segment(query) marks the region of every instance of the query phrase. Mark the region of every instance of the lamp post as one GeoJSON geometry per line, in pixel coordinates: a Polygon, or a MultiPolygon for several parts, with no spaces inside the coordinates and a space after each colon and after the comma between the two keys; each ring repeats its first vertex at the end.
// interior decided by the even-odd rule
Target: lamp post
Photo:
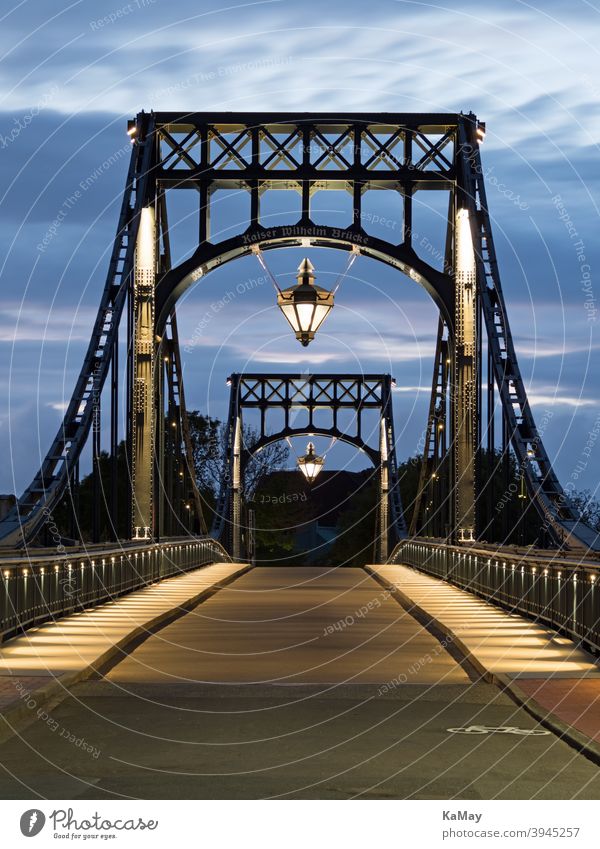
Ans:
{"type": "Polygon", "coordinates": [[[315,454],[315,448],[313,443],[309,442],[307,446],[307,454],[298,458],[297,463],[299,469],[305,477],[308,483],[312,484],[320,472],[324,464],[324,458],[315,454]]]}
{"type": "Polygon", "coordinates": [[[309,259],[305,258],[298,266],[297,285],[278,292],[277,299],[278,305],[295,333],[296,337],[303,346],[307,346],[314,338],[317,331],[333,307],[334,303],[334,294],[314,284],[315,277],[314,268],[309,259]]]}

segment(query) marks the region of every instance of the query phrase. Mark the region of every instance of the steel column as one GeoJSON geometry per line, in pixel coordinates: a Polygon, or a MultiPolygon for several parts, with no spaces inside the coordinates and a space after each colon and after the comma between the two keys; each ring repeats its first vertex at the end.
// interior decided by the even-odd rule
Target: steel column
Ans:
{"type": "Polygon", "coordinates": [[[241,413],[238,409],[234,427],[234,433],[232,467],[232,548],[233,560],[237,562],[241,559],[242,555],[242,472],[241,463],[242,441],[242,420],[241,413]]]}
{"type": "Polygon", "coordinates": [[[454,425],[455,513],[455,527],[457,539],[462,542],[473,540],[475,533],[475,490],[476,426],[477,405],[476,390],[477,319],[476,268],[468,210],[460,207],[456,212],[455,229],[455,318],[453,388],[452,396],[454,425]]]}
{"type": "Polygon", "coordinates": [[[388,557],[389,551],[389,483],[388,450],[386,428],[387,424],[385,414],[380,421],[380,433],[379,437],[380,447],[380,457],[379,480],[380,485],[379,502],[379,527],[378,550],[380,563],[385,563],[388,557]]]}
{"type": "Polygon", "coordinates": [[[149,206],[142,208],[137,239],[134,277],[133,410],[132,432],[133,440],[132,497],[133,537],[150,538],[154,531],[153,509],[154,473],[153,447],[154,425],[154,367],[155,351],[154,328],[154,307],[156,275],[156,220],[154,207],[149,206]]]}

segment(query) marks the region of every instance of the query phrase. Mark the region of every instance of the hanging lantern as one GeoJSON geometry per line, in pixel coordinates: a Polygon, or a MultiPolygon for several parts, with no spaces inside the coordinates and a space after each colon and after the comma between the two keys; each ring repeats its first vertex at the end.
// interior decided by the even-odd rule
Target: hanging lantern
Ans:
{"type": "Polygon", "coordinates": [[[278,291],[277,299],[278,305],[303,346],[307,346],[314,338],[317,331],[333,307],[334,303],[334,294],[314,284],[315,277],[314,268],[309,259],[305,258],[298,268],[297,285],[282,291],[278,291]]]}
{"type": "Polygon", "coordinates": [[[305,477],[309,484],[312,484],[320,472],[324,464],[324,458],[315,454],[315,448],[313,443],[309,442],[307,446],[307,454],[297,459],[298,468],[305,477]]]}

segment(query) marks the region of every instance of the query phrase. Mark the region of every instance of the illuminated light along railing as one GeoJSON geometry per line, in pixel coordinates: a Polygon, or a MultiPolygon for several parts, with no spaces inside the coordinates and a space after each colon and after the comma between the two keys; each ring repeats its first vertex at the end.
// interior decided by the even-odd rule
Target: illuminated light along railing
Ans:
{"type": "Polygon", "coordinates": [[[403,564],[447,581],[488,601],[516,613],[535,619],[572,638],[594,653],[600,653],[600,562],[585,558],[577,559],[534,550],[472,546],[452,546],[438,540],[411,538],[398,543],[388,561],[389,564],[403,564]]]}
{"type": "Polygon", "coordinates": [[[220,544],[210,536],[157,543],[129,544],[108,548],[96,545],[67,549],[59,553],[54,550],[43,550],[28,557],[0,557],[0,643],[34,625],[110,601],[124,594],[156,582],[216,561],[231,561],[230,557],[220,544]]]}

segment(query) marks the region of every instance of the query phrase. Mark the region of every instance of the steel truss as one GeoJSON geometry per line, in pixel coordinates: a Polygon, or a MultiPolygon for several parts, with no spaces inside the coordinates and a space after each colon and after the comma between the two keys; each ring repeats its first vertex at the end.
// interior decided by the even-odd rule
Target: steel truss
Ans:
{"type": "MultiPolygon", "coordinates": [[[[174,525],[185,523],[185,515],[169,519],[179,498],[173,476],[189,475],[181,506],[193,505],[195,527],[201,527],[200,499],[192,489],[193,474],[182,393],[174,309],[180,294],[212,269],[257,249],[309,246],[359,251],[403,272],[429,292],[439,310],[442,333],[438,348],[414,532],[439,532],[456,541],[470,541],[476,534],[477,455],[482,431],[482,340],[485,330],[492,381],[487,387],[487,433],[493,432],[494,382],[499,396],[506,451],[510,443],[522,470],[529,497],[535,504],[554,543],[570,547],[600,547],[595,533],[582,523],[558,481],[531,414],[508,323],[492,235],[478,142],[481,126],[473,114],[341,113],[141,113],[132,125],[132,155],[108,274],[88,351],[64,420],[38,473],[7,518],[0,523],[0,544],[15,546],[34,539],[65,492],[76,502],[79,461],[86,443],[91,442],[97,480],[101,425],[100,395],[110,374],[111,451],[115,476],[118,433],[118,354],[120,321],[127,316],[127,441],[131,475],[131,528],[150,538],[174,532],[174,525]],[[449,201],[443,269],[433,267],[413,227],[414,197],[421,191],[445,192],[449,201]],[[167,210],[170,192],[182,189],[195,191],[198,203],[198,242],[193,255],[176,267],[171,267],[167,210]],[[402,202],[402,225],[397,241],[370,233],[362,226],[366,191],[389,191],[402,202]],[[224,189],[245,192],[249,200],[249,223],[241,232],[221,240],[210,231],[214,193],[224,189]],[[352,221],[346,228],[320,224],[312,210],[316,191],[344,190],[352,197],[352,221]],[[299,195],[298,218],[289,224],[267,227],[261,216],[261,201],[267,191],[293,189],[299,195]],[[165,434],[165,402],[178,415],[174,434],[165,434]],[[428,506],[438,525],[423,519],[428,506]],[[172,469],[164,456],[176,455],[172,469]],[[442,424],[442,435],[431,435],[442,424]]],[[[116,487],[113,482],[110,499],[112,516],[117,516],[116,487]]],[[[235,433],[227,443],[235,451],[235,433]]]]}
{"type": "Polygon", "coordinates": [[[248,543],[247,524],[244,520],[244,468],[252,456],[271,443],[294,437],[321,435],[353,445],[368,456],[378,473],[379,491],[377,510],[378,558],[383,562],[394,544],[407,535],[401,500],[395,444],[391,390],[392,378],[388,375],[323,374],[313,375],[267,374],[235,374],[227,378],[231,387],[229,413],[225,434],[225,470],[211,534],[230,550],[234,561],[245,555],[244,545],[248,543]],[[243,410],[259,410],[258,440],[250,446],[243,444],[243,410]],[[283,426],[273,431],[268,429],[268,410],[283,410],[283,426]],[[363,420],[367,411],[375,411],[378,423],[374,433],[366,433],[368,424],[363,420]],[[340,413],[343,409],[352,411],[352,429],[340,426],[340,413]],[[329,411],[329,425],[316,422],[316,412],[329,411]],[[308,420],[299,426],[294,421],[302,409],[308,411],[308,420]]]}

